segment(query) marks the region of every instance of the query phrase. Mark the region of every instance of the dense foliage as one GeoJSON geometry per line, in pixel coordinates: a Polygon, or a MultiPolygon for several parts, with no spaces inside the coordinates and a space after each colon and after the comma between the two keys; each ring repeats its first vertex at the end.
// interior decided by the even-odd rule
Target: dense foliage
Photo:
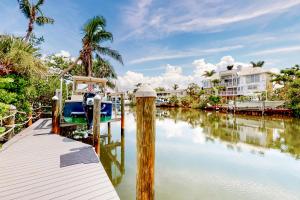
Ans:
{"type": "Polygon", "coordinates": [[[299,65],[295,65],[294,67],[281,70],[280,74],[276,75],[275,76],[273,80],[275,82],[283,86],[276,91],[280,94],[281,94],[280,97],[288,102],[288,106],[293,110],[295,116],[300,117],[300,67],[299,65]]]}

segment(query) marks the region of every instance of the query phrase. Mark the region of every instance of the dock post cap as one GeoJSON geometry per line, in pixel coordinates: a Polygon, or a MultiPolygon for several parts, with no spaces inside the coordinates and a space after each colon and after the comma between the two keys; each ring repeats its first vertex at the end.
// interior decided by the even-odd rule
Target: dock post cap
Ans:
{"type": "Polygon", "coordinates": [[[155,91],[149,84],[142,84],[142,85],[137,91],[135,97],[157,97],[157,95],[155,91]]]}
{"type": "Polygon", "coordinates": [[[101,100],[101,96],[97,94],[94,98],[94,100],[101,100]]]}
{"type": "Polygon", "coordinates": [[[56,96],[52,97],[52,100],[56,100],[60,99],[56,96]]]}

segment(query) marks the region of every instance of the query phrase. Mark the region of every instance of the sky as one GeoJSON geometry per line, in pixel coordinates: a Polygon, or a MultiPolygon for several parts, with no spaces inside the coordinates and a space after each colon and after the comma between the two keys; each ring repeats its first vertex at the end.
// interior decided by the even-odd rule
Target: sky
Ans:
{"type": "MultiPolygon", "coordinates": [[[[251,61],[265,60],[265,67],[274,70],[292,66],[299,63],[300,45],[300,0],[171,0],[124,0],[120,1],[98,0],[45,0],[45,4],[42,8],[46,16],[50,16],[55,19],[55,24],[36,28],[35,35],[44,37],[45,41],[41,47],[42,53],[47,55],[57,53],[66,54],[76,58],[81,46],[82,26],[90,18],[97,15],[103,15],[107,21],[107,30],[114,34],[114,42],[102,44],[118,50],[122,54],[124,61],[124,67],[112,61],[119,76],[120,87],[130,87],[139,82],[153,83],[154,87],[159,86],[169,87],[175,83],[184,86],[191,82],[199,82],[204,71],[211,69],[219,69],[229,64],[236,64],[247,65],[251,61]]],[[[0,0],[0,34],[5,34],[25,35],[27,21],[19,10],[17,0],[0,0]]]]}

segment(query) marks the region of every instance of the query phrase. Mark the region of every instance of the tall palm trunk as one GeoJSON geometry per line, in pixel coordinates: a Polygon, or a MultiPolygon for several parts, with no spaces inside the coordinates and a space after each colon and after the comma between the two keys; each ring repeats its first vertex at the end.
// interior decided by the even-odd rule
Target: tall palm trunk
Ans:
{"type": "Polygon", "coordinates": [[[32,33],[33,29],[33,20],[31,17],[28,25],[27,33],[25,37],[25,41],[28,42],[32,33]]]}
{"type": "Polygon", "coordinates": [[[92,49],[89,44],[90,43],[86,43],[84,44],[83,57],[83,63],[82,63],[85,69],[86,75],[86,76],[91,77],[92,75],[92,49]]]}

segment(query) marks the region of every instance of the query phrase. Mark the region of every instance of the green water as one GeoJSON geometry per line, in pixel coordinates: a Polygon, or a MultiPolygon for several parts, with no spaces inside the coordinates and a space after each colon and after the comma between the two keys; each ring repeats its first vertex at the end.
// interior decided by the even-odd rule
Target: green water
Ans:
{"type": "MultiPolygon", "coordinates": [[[[156,132],[155,179],[155,200],[236,200],[287,200],[300,199],[300,121],[296,119],[264,118],[258,117],[226,115],[218,113],[209,113],[195,110],[167,109],[157,109],[156,132]]],[[[101,160],[119,195],[122,200],[134,200],[136,183],[136,125],[134,109],[126,111],[124,146],[116,142],[121,141],[119,123],[112,123],[112,138],[106,138],[105,143],[110,145],[102,148],[101,155],[101,160]]]]}

